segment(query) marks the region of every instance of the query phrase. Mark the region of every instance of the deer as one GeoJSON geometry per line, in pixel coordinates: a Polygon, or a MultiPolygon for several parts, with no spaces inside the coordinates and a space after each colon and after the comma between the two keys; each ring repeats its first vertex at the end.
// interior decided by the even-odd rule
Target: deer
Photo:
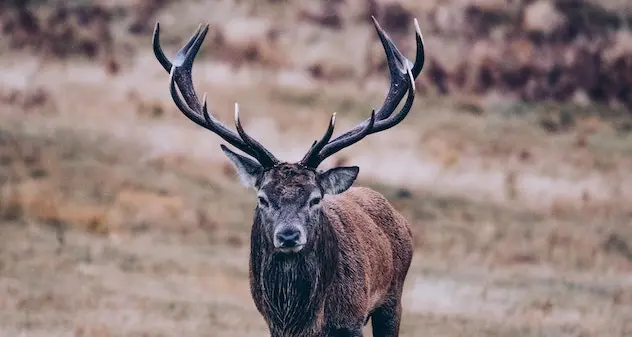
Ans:
{"type": "Polygon", "coordinates": [[[415,80],[423,68],[425,55],[423,40],[418,22],[414,20],[416,32],[416,53],[414,64],[404,56],[373,16],[373,23],[386,55],[386,64],[390,74],[390,87],[382,106],[368,118],[332,140],[336,117],[334,112],[323,136],[314,142],[300,161],[292,163],[279,160],[257,140],[247,134],[240,121],[239,106],[235,103],[234,119],[236,132],[231,130],[209,112],[206,94],[199,100],[192,81],[192,66],[208,30],[208,25],[201,25],[171,61],[165,56],[159,41],[160,23],[156,23],[153,35],[153,51],[160,64],[169,74],[169,91],[176,106],[189,120],[214,133],[244,154],[237,153],[221,143],[221,149],[232,164],[242,185],[255,191],[257,199],[250,235],[249,283],[252,299],[273,337],[313,337],[336,336],[361,337],[370,319],[374,337],[398,337],[402,312],[402,296],[404,284],[412,260],[414,248],[412,232],[407,221],[382,194],[370,188],[352,186],[359,173],[359,166],[341,166],[319,171],[319,166],[325,159],[371,134],[386,130],[402,122],[412,107],[415,95],[415,80]],[[406,100],[398,112],[394,113],[405,96],[406,100]]]}

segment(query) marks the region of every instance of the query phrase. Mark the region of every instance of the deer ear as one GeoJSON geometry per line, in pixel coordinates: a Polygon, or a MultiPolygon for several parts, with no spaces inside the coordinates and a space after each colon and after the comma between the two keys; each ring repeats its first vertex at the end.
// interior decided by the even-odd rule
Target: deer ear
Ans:
{"type": "Polygon", "coordinates": [[[249,158],[242,155],[236,153],[232,151],[222,144],[221,145],[221,149],[230,160],[235,168],[242,184],[248,187],[254,188],[259,177],[263,171],[263,167],[255,161],[249,158]]]}
{"type": "Polygon", "coordinates": [[[359,172],[359,167],[355,166],[350,167],[339,167],[333,168],[319,174],[318,178],[325,194],[330,194],[330,195],[342,193],[351,187],[353,183],[356,179],[359,172]]]}

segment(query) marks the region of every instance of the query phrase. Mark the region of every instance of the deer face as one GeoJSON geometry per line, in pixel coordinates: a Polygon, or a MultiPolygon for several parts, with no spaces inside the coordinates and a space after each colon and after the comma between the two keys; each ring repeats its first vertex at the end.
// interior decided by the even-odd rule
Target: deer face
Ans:
{"type": "Polygon", "coordinates": [[[263,225],[266,237],[276,250],[285,253],[299,253],[314,237],[314,231],[320,222],[322,198],[328,194],[335,194],[343,192],[351,186],[356,178],[359,171],[358,167],[342,167],[334,168],[324,172],[317,172],[297,164],[282,163],[270,169],[266,170],[259,164],[224,147],[222,148],[235,167],[242,182],[246,186],[254,188],[257,194],[257,200],[256,216],[263,225]]]}

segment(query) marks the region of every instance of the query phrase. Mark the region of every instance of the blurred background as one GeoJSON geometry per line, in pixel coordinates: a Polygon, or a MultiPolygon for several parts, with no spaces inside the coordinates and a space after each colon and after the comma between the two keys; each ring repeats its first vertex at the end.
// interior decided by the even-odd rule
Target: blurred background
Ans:
{"type": "Polygon", "coordinates": [[[250,297],[248,279],[249,232],[255,201],[255,194],[241,186],[219,147],[221,138],[185,119],[170,99],[167,75],[151,51],[151,34],[157,20],[161,23],[161,44],[170,59],[202,22],[211,26],[192,73],[199,94],[208,93],[212,113],[232,127],[233,104],[239,101],[244,128],[283,160],[296,161],[324,131],[331,113],[338,112],[337,134],[366,118],[383,102],[389,84],[383,51],[369,17],[373,14],[407,57],[414,57],[414,18],[418,18],[426,45],[426,65],[418,79],[416,102],[406,120],[392,130],[371,136],[325,161],[323,168],[345,164],[361,166],[358,185],[374,187],[411,221],[417,249],[404,294],[403,336],[632,336],[632,2],[621,0],[206,0],[1,0],[0,5],[0,336],[267,336],[267,330],[250,297]]]}

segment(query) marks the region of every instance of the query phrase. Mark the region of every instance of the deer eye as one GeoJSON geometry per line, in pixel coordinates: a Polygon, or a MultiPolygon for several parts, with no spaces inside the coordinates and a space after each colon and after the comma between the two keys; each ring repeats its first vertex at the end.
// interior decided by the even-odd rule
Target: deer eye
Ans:
{"type": "Polygon", "coordinates": [[[265,197],[260,196],[259,195],[258,200],[259,205],[265,208],[269,207],[269,203],[266,199],[265,197]]]}
{"type": "Polygon", "coordinates": [[[311,199],[309,203],[309,206],[312,207],[317,205],[320,204],[321,200],[321,198],[320,197],[316,197],[312,199],[311,199]]]}

